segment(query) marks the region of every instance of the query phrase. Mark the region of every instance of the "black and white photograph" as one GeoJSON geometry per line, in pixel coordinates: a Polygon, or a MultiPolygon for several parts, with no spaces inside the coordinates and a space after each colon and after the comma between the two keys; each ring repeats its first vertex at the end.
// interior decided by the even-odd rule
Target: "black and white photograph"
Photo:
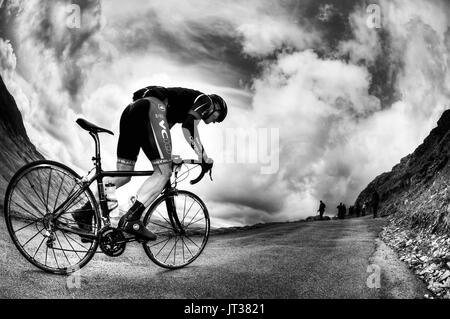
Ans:
{"type": "Polygon", "coordinates": [[[399,299],[450,300],[450,1],[446,0],[45,0],[0,0],[0,300],[62,299],[95,300],[177,300],[171,310],[176,318],[202,317],[261,318],[276,311],[274,301],[399,299]]]}

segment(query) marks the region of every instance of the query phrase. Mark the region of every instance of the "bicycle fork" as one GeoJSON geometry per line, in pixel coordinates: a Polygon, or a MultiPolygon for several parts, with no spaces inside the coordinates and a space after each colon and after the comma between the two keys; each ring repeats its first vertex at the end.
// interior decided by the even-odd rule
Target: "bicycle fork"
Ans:
{"type": "MultiPolygon", "coordinates": [[[[171,225],[174,231],[177,236],[179,234],[184,235],[185,231],[181,221],[180,221],[177,213],[175,201],[173,196],[167,196],[165,201],[167,210],[171,225]]],[[[168,186],[166,189],[166,195],[176,194],[176,189],[172,188],[168,182],[168,186]]]]}

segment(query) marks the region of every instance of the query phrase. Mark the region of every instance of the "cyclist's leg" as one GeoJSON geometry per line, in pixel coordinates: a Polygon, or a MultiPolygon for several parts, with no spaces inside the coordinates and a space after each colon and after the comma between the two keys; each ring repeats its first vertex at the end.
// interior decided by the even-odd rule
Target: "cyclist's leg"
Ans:
{"type": "MultiPolygon", "coordinates": [[[[117,170],[133,170],[135,165],[140,148],[140,144],[136,137],[137,132],[135,127],[139,127],[139,119],[143,117],[136,113],[141,110],[144,103],[141,101],[137,101],[127,106],[121,115],[120,124],[120,131],[117,149],[117,170]]],[[[94,212],[89,201],[84,206],[77,210],[72,215],[80,228],[85,230],[90,231],[94,212]]],[[[111,181],[118,187],[125,185],[131,178],[120,178],[106,178],[102,181],[105,184],[111,181]]],[[[98,198],[98,189],[94,188],[94,195],[97,200],[98,198]]]]}
{"type": "Polygon", "coordinates": [[[172,172],[172,168],[171,164],[153,164],[154,174],[145,181],[140,188],[137,193],[137,199],[142,202],[145,207],[148,207],[159,195],[169,180],[171,176],[172,172]]]}
{"type": "Polygon", "coordinates": [[[145,181],[137,193],[137,198],[147,207],[157,198],[170,178],[172,173],[172,147],[170,131],[166,116],[166,107],[164,103],[155,98],[148,98],[150,105],[148,116],[149,120],[147,128],[147,137],[142,146],[144,152],[151,162],[154,169],[154,174],[145,181]]]}
{"type": "Polygon", "coordinates": [[[137,193],[135,203],[121,220],[119,224],[124,230],[141,235],[150,239],[157,238],[151,232],[147,230],[139,220],[146,207],[148,207],[159,195],[170,178],[172,171],[171,148],[172,150],[170,131],[166,116],[166,107],[164,103],[155,98],[146,98],[148,105],[147,125],[145,127],[145,134],[142,135],[141,146],[154,167],[154,174],[145,181],[137,193]]]}
{"type": "MultiPolygon", "coordinates": [[[[133,171],[141,148],[143,143],[143,136],[147,134],[149,106],[149,102],[144,99],[140,99],[129,105],[123,112],[120,122],[120,132],[117,149],[117,171],[133,171]]],[[[118,188],[128,183],[131,179],[131,177],[114,177],[105,179],[105,183],[110,182],[114,183],[118,188]]]]}

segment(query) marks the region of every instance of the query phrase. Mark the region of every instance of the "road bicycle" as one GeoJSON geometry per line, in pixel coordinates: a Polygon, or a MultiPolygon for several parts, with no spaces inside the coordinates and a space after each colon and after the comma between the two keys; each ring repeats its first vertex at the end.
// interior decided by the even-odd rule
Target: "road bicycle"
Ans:
{"type": "MultiPolygon", "coordinates": [[[[158,198],[148,208],[143,219],[144,226],[158,236],[155,241],[147,241],[123,232],[111,225],[107,200],[103,184],[103,177],[114,177],[150,176],[154,171],[103,171],[101,162],[99,133],[114,134],[81,118],[76,123],[93,137],[95,144],[94,166],[83,178],[68,166],[54,161],[43,160],[30,163],[19,169],[10,182],[7,189],[4,204],[4,214],[8,231],[16,247],[27,260],[42,270],[56,274],[68,274],[80,269],[90,261],[97,251],[98,246],[106,256],[117,257],[124,253],[127,243],[136,241],[142,244],[146,254],[153,262],[162,267],[170,269],[185,267],[197,259],[204,249],[210,233],[210,222],[208,210],[202,200],[196,195],[188,191],[177,189],[177,183],[187,178],[190,171],[199,165],[197,160],[183,160],[179,157],[173,158],[173,174],[158,198]],[[95,187],[96,181],[99,198],[97,202],[90,187],[95,187]],[[82,211],[89,201],[92,209],[82,211]],[[185,167],[189,168],[179,176],[179,172],[185,167]]],[[[209,169],[201,165],[201,174],[190,183],[195,184],[201,180],[209,169]]]]}

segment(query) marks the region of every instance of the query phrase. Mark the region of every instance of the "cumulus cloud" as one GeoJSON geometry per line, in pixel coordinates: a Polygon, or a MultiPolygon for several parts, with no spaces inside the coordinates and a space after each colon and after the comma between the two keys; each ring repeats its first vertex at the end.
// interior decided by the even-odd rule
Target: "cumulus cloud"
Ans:
{"type": "Polygon", "coordinates": [[[374,64],[382,49],[382,43],[379,36],[380,31],[376,28],[369,28],[367,25],[368,16],[364,7],[362,6],[357,6],[355,10],[350,14],[348,18],[353,35],[353,37],[349,40],[340,42],[339,47],[340,53],[349,55],[350,61],[355,64],[363,64],[368,66],[374,64]]]}
{"type": "MultiPolygon", "coordinates": [[[[340,41],[336,53],[328,55],[342,58],[320,57],[311,50],[279,54],[272,63],[267,63],[264,73],[254,81],[253,109],[257,116],[253,125],[280,127],[280,179],[273,179],[273,185],[287,191],[282,194],[290,206],[289,211],[305,216],[315,211],[319,198],[331,203],[347,202],[351,204],[362,189],[377,175],[392,168],[401,158],[414,150],[435,124],[442,111],[449,106],[448,37],[449,31],[448,6],[441,2],[435,2],[431,5],[416,1],[411,4],[400,1],[381,3],[385,17],[383,30],[369,29],[366,24],[367,18],[363,7],[357,6],[349,16],[353,38],[340,41]],[[374,88],[374,83],[381,75],[393,82],[379,83],[381,92],[397,91],[400,97],[389,104],[374,88]],[[383,60],[398,62],[380,66],[376,64],[383,60]]],[[[243,189],[252,194],[264,188],[254,182],[243,189]]],[[[240,169],[239,174],[250,177],[255,173],[248,169],[240,169]]],[[[282,217],[288,209],[284,206],[276,213],[282,217]]]]}
{"type": "Polygon", "coordinates": [[[9,40],[5,40],[0,38],[0,72],[5,79],[5,81],[8,81],[11,77],[16,67],[17,60],[15,54],[14,54],[12,46],[9,40]]]}

